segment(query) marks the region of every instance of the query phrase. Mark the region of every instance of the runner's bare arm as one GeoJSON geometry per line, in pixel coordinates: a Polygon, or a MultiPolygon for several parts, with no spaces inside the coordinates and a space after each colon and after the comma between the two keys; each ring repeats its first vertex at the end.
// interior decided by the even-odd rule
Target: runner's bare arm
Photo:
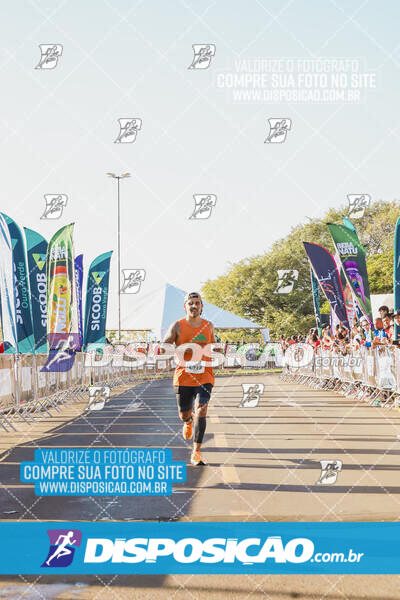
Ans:
{"type": "Polygon", "coordinates": [[[172,323],[163,339],[163,343],[168,343],[170,344],[177,343],[180,333],[180,326],[179,321],[174,321],[176,322],[172,323]]]}

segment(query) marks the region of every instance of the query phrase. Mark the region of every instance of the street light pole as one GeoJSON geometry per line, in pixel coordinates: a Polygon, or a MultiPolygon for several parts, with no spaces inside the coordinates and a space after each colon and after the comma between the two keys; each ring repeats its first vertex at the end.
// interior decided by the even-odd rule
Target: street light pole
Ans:
{"type": "Polygon", "coordinates": [[[113,173],[106,173],[111,177],[117,180],[117,184],[118,218],[118,341],[122,340],[121,339],[121,283],[120,278],[121,280],[120,258],[121,254],[120,233],[120,179],[130,177],[130,173],[125,173],[118,176],[113,173]]]}
{"type": "Polygon", "coordinates": [[[120,278],[121,274],[120,263],[120,255],[121,251],[120,244],[120,178],[118,175],[117,180],[117,184],[118,206],[118,341],[122,340],[121,339],[121,285],[120,278]]]}

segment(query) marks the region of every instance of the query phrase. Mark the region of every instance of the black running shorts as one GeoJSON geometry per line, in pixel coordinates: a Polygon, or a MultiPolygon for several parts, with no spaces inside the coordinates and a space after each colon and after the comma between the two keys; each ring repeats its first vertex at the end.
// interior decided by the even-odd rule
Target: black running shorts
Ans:
{"type": "Polygon", "coordinates": [[[206,383],[198,386],[173,386],[176,394],[178,407],[180,412],[185,412],[191,410],[195,399],[201,405],[207,405],[210,399],[211,393],[213,386],[211,383],[206,383]]]}

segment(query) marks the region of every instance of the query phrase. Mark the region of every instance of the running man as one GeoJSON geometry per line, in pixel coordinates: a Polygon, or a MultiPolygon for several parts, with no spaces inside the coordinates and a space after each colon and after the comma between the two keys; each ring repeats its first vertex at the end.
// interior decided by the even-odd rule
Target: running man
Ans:
{"type": "MultiPolygon", "coordinates": [[[[183,430],[183,436],[185,440],[190,440],[194,434],[194,440],[191,458],[191,464],[195,466],[207,464],[200,455],[200,449],[206,428],[206,421],[207,409],[214,383],[214,374],[211,366],[205,366],[204,362],[211,362],[211,357],[203,355],[201,361],[195,362],[191,360],[191,349],[184,353],[185,364],[176,366],[173,381],[174,389],[176,394],[180,420],[184,421],[183,430]],[[196,400],[194,416],[193,411],[194,399],[196,400]]],[[[215,342],[214,327],[211,322],[201,318],[203,306],[201,295],[197,292],[185,294],[184,305],[186,317],[172,323],[164,339],[164,343],[174,344],[178,347],[183,344],[190,343],[197,344],[203,347],[211,343],[215,342]]]]}

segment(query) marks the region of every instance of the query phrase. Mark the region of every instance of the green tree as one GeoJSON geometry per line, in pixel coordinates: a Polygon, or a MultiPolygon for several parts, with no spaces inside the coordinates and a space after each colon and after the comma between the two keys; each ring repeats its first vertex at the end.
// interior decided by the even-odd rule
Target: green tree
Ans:
{"type": "MultiPolygon", "coordinates": [[[[323,220],[310,218],[308,223],[300,224],[292,228],[287,237],[276,241],[268,252],[247,258],[231,265],[226,273],[204,284],[202,291],[206,300],[218,306],[270,328],[271,338],[276,339],[282,331],[286,336],[306,331],[315,324],[313,309],[309,265],[302,242],[307,241],[322,245],[333,253],[334,247],[326,223],[342,223],[342,215],[348,211],[329,209],[323,220]],[[291,294],[281,294],[275,293],[278,282],[277,269],[297,270],[300,274],[291,294]]],[[[391,202],[378,201],[371,205],[362,219],[355,222],[361,242],[366,248],[368,266],[371,270],[371,293],[380,293],[391,289],[393,253],[393,244],[395,225],[400,212],[400,202],[395,200],[391,202]]],[[[245,340],[254,339],[254,334],[248,333],[242,335],[245,340]]],[[[324,297],[321,293],[321,303],[324,297]]]]}
{"type": "Polygon", "coordinates": [[[388,294],[393,293],[393,265],[394,249],[392,248],[386,252],[370,256],[367,261],[368,278],[370,283],[371,293],[380,294],[388,294]]]}

